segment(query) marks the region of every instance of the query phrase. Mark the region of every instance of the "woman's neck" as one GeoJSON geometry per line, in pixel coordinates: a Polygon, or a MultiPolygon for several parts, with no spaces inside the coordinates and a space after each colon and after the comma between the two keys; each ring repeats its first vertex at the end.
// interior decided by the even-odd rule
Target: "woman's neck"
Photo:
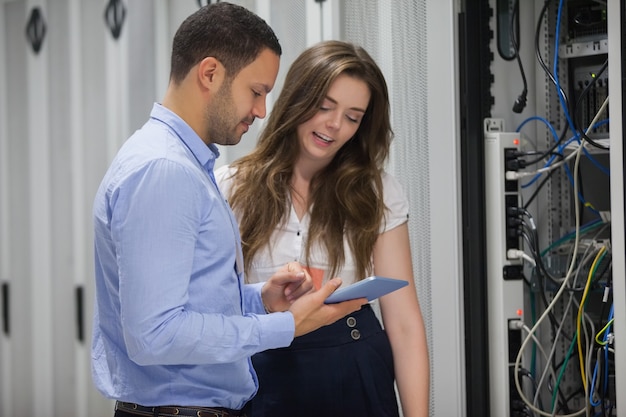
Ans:
{"type": "Polygon", "coordinates": [[[297,215],[299,220],[301,220],[309,209],[310,202],[309,201],[309,192],[310,180],[297,175],[294,171],[294,175],[292,177],[290,186],[291,198],[294,209],[297,215]]]}
{"type": "Polygon", "coordinates": [[[326,164],[321,165],[319,161],[306,160],[301,158],[295,163],[293,170],[290,184],[292,203],[300,221],[314,202],[309,200],[311,180],[319,171],[323,169],[326,164]]]}

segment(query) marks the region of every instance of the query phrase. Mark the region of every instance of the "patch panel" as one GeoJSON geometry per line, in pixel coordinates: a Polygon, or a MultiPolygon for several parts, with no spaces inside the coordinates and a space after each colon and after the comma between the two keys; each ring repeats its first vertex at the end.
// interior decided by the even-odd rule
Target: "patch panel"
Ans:
{"type": "Polygon", "coordinates": [[[500,395],[492,395],[490,399],[492,415],[512,416],[519,412],[521,401],[514,384],[512,366],[521,344],[521,328],[510,323],[522,324],[524,303],[523,280],[523,259],[516,257],[509,257],[509,253],[522,249],[522,244],[519,232],[519,216],[517,212],[520,202],[520,188],[519,179],[506,179],[506,172],[522,169],[523,162],[518,158],[521,142],[519,133],[504,131],[504,121],[498,119],[484,119],[485,168],[485,186],[486,206],[488,311],[489,323],[489,355],[491,359],[489,367],[489,378],[492,392],[500,392],[500,395]]]}

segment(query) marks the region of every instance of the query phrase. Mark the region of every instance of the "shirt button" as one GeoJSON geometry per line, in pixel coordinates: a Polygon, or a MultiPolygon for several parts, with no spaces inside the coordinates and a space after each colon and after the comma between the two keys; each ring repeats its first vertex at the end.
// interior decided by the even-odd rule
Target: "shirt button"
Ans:
{"type": "Polygon", "coordinates": [[[360,336],[360,331],[357,329],[353,329],[351,332],[351,337],[355,340],[356,340],[360,339],[361,335],[360,336]]]}
{"type": "Polygon", "coordinates": [[[347,326],[351,328],[355,327],[356,323],[356,319],[353,317],[348,317],[346,321],[347,326]]]}

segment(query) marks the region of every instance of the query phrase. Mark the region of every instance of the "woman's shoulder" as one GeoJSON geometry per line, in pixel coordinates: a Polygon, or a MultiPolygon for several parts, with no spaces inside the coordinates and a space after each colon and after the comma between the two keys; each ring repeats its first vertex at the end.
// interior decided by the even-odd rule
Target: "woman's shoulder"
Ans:
{"type": "Polygon", "coordinates": [[[405,192],[403,187],[399,180],[393,175],[383,170],[381,176],[383,191],[385,198],[405,198],[405,192]]]}
{"type": "Polygon", "coordinates": [[[230,165],[224,165],[219,167],[214,170],[214,176],[218,186],[224,195],[228,195],[228,191],[230,190],[232,183],[234,174],[236,171],[236,169],[230,165]]]}
{"type": "Polygon", "coordinates": [[[387,208],[385,216],[386,221],[384,225],[384,230],[389,230],[407,221],[409,212],[409,207],[408,200],[402,185],[392,174],[383,171],[381,176],[383,187],[383,198],[386,208],[387,208]]]}
{"type": "Polygon", "coordinates": [[[232,165],[228,164],[225,164],[214,169],[214,174],[217,180],[218,177],[222,179],[228,178],[232,176],[232,175],[235,171],[235,169],[232,165]]]}

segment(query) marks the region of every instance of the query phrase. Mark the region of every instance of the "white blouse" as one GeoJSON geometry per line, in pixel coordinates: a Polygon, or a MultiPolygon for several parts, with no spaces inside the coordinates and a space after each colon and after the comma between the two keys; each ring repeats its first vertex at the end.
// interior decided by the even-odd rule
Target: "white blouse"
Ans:
{"type": "MultiPolygon", "coordinates": [[[[315,245],[310,252],[310,264],[306,265],[305,252],[305,245],[308,232],[310,217],[308,212],[299,220],[292,204],[290,204],[289,219],[285,224],[277,227],[271,237],[270,244],[260,250],[256,255],[251,265],[251,269],[246,277],[248,282],[259,282],[268,280],[277,270],[289,262],[296,261],[307,267],[317,288],[330,277],[325,276],[329,273],[330,268],[325,251],[319,245],[315,245]]],[[[392,229],[408,221],[408,202],[400,183],[390,174],[383,172],[382,178],[384,202],[388,209],[385,214],[385,220],[381,228],[381,233],[392,229]]],[[[336,275],[342,278],[343,287],[366,277],[357,277],[355,263],[347,239],[344,238],[344,252],[345,262],[336,275]]],[[[229,166],[222,166],[215,171],[216,180],[224,196],[229,197],[232,181],[231,176],[234,170],[229,166]]]]}

